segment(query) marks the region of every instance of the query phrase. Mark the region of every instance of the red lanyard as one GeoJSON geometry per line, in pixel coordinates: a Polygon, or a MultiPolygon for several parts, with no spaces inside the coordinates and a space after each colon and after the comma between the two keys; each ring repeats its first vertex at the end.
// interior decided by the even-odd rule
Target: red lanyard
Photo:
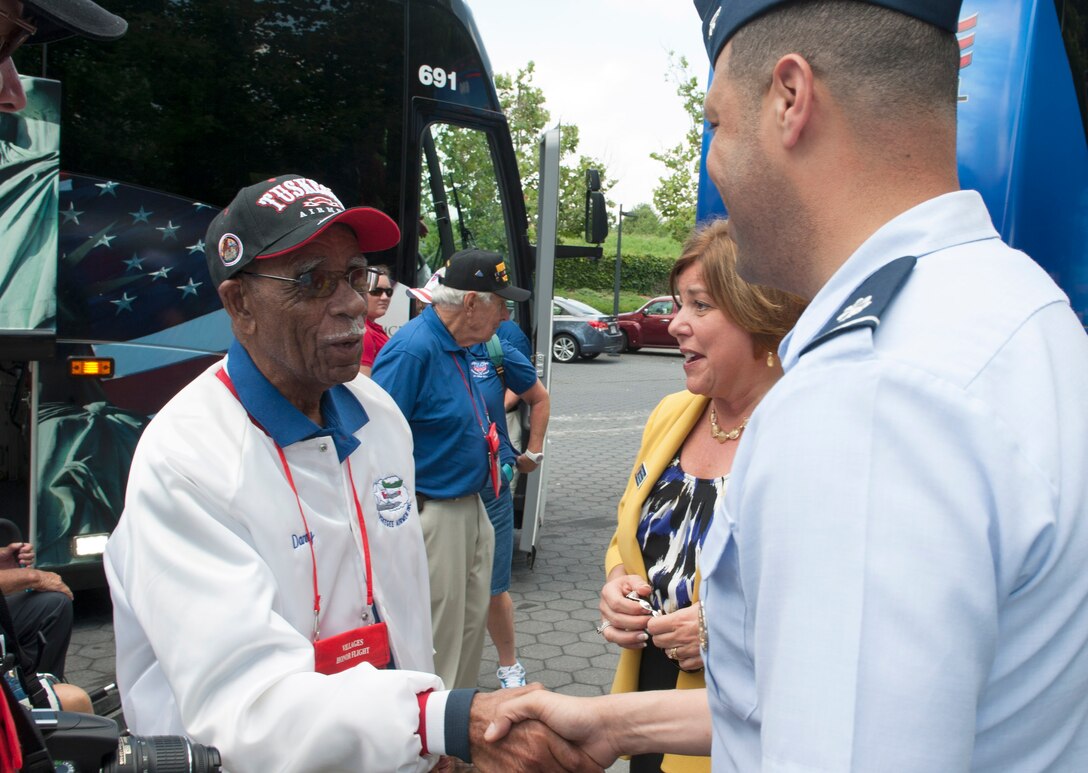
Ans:
{"type": "MultiPolygon", "coordinates": [[[[273,440],[274,445],[278,453],[288,482],[295,497],[312,557],[312,577],[314,605],[313,641],[317,641],[319,637],[320,598],[316,565],[316,555],[313,545],[313,540],[295,483],[283,449],[273,440]]],[[[373,605],[373,588],[371,562],[368,537],[362,510],[351,471],[350,459],[346,459],[348,476],[351,487],[361,534],[365,562],[366,584],[366,601],[368,611],[373,605]]],[[[220,381],[225,384],[233,396],[241,402],[234,386],[225,369],[221,368],[215,373],[220,381]]],[[[247,411],[247,415],[252,423],[272,439],[270,434],[247,411]]]]}
{"type": "MultiPolygon", "coordinates": [[[[475,415],[483,436],[487,436],[488,430],[480,416],[477,406],[476,400],[469,383],[461,366],[455,354],[451,352],[451,356],[458,370],[464,384],[474,410],[475,415]]],[[[490,419],[487,410],[486,403],[484,403],[484,415],[490,425],[490,419]]]]}

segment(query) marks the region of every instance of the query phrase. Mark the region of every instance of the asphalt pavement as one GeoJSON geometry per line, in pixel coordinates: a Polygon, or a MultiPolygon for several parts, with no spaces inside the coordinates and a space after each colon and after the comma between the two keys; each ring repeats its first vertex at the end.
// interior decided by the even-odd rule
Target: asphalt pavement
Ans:
{"type": "MultiPolygon", "coordinates": [[[[527,553],[515,553],[511,591],[514,602],[518,655],[531,680],[564,694],[587,696],[608,693],[618,656],[617,648],[605,642],[593,629],[599,621],[598,598],[604,575],[603,557],[615,525],[615,512],[637,450],[646,418],[662,396],[683,388],[682,360],[675,351],[645,351],[551,366],[552,413],[546,450],[549,468],[545,514],[536,539],[536,558],[530,568],[527,553]]],[[[104,592],[80,591],[76,599],[76,621],[67,663],[68,679],[91,692],[113,680],[115,661],[114,642],[108,597],[104,592]]],[[[487,642],[478,685],[485,690],[497,689],[495,648],[487,642]]],[[[186,632],[197,647],[201,637],[215,632],[186,632]]],[[[622,761],[610,770],[627,770],[622,761]]]]}

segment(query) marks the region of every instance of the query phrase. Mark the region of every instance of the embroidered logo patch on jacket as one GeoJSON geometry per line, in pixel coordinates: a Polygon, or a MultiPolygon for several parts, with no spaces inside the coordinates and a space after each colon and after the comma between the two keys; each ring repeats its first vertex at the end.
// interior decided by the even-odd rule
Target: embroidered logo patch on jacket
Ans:
{"type": "Polygon", "coordinates": [[[411,512],[411,499],[401,477],[397,475],[390,475],[374,482],[372,489],[380,522],[385,526],[392,528],[398,527],[406,522],[411,512]]]}

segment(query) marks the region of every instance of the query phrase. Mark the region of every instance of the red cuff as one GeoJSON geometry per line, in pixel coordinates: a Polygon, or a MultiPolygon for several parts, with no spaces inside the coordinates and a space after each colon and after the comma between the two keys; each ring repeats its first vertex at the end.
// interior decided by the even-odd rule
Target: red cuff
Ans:
{"type": "Polygon", "coordinates": [[[427,739],[426,722],[425,718],[427,701],[433,690],[433,688],[422,693],[417,694],[417,698],[419,711],[419,721],[417,733],[420,737],[421,743],[421,757],[429,754],[427,739]]]}

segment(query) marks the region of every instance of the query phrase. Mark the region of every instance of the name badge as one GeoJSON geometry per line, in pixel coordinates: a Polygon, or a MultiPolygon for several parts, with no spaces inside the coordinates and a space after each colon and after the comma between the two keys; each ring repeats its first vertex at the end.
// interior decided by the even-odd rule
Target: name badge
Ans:
{"type": "Polygon", "coordinates": [[[379,669],[386,668],[391,661],[386,622],[360,627],[314,643],[315,657],[315,672],[330,675],[344,671],[364,662],[369,663],[379,669]]]}

